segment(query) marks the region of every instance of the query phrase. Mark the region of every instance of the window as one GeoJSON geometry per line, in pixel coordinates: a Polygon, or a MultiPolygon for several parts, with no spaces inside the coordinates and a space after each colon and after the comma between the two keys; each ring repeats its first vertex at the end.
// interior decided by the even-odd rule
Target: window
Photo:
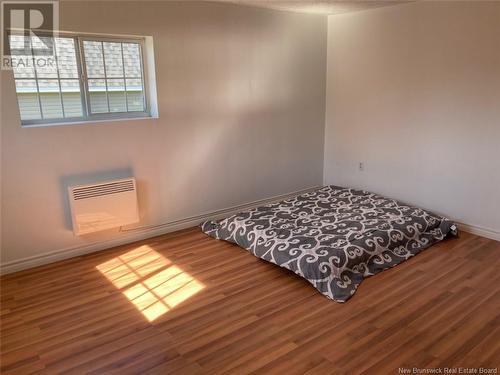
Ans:
{"type": "Polygon", "coordinates": [[[29,37],[10,35],[11,50],[21,50],[25,42],[29,43],[31,56],[14,56],[13,70],[21,120],[23,125],[30,125],[63,122],[75,122],[150,116],[145,83],[143,51],[144,44],[142,39],[124,39],[61,35],[56,37],[29,37]],[[37,58],[36,52],[39,43],[53,43],[54,57],[45,59],[37,58]]]}

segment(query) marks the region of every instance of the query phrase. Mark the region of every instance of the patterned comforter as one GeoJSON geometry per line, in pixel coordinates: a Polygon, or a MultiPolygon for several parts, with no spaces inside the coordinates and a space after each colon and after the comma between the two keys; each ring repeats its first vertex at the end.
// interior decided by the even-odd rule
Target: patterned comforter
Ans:
{"type": "Polygon", "coordinates": [[[234,243],[248,250],[255,256],[290,270],[303,277],[324,295],[338,302],[344,302],[350,298],[364,278],[401,263],[449,235],[457,235],[457,226],[447,219],[422,209],[404,204],[369,192],[334,186],[326,186],[315,191],[243,212],[219,221],[208,221],[202,224],[202,230],[212,237],[234,243]]]}

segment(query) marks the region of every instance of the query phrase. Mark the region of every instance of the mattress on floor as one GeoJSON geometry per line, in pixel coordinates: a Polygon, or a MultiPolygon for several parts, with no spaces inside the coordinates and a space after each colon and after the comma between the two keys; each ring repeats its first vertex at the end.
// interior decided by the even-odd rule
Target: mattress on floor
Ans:
{"type": "Polygon", "coordinates": [[[215,238],[235,243],[260,258],[290,270],[303,277],[325,296],[338,302],[344,302],[352,296],[363,279],[400,263],[448,236],[457,234],[457,226],[447,219],[420,208],[412,206],[366,191],[334,186],[326,186],[315,191],[239,213],[219,221],[208,221],[202,224],[202,231],[215,238]]]}

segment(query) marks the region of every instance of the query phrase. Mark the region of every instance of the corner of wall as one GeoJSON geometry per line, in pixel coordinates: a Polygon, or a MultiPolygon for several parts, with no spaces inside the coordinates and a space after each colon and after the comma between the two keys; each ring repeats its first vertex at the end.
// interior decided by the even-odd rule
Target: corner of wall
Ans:
{"type": "Polygon", "coordinates": [[[330,24],[329,22],[331,15],[327,15],[326,18],[325,56],[326,60],[325,65],[325,70],[324,74],[325,80],[325,87],[324,85],[325,92],[324,101],[325,99],[324,108],[324,117],[323,140],[323,150],[322,181],[322,185],[327,185],[326,169],[327,165],[327,136],[328,120],[329,84],[328,74],[329,68],[329,54],[330,28],[330,24]]]}

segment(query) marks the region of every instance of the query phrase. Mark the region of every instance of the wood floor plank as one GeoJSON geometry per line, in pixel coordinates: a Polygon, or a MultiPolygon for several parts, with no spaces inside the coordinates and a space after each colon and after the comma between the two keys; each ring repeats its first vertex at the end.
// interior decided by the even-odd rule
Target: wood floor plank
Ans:
{"type": "Polygon", "coordinates": [[[365,280],[351,300],[343,305],[329,300],[314,289],[309,283],[288,271],[258,259],[239,247],[207,237],[196,227],[1,277],[0,310],[0,371],[5,374],[260,374],[397,374],[400,367],[500,367],[500,273],[500,243],[463,232],[459,238],[446,240],[399,265],[365,280]]]}

